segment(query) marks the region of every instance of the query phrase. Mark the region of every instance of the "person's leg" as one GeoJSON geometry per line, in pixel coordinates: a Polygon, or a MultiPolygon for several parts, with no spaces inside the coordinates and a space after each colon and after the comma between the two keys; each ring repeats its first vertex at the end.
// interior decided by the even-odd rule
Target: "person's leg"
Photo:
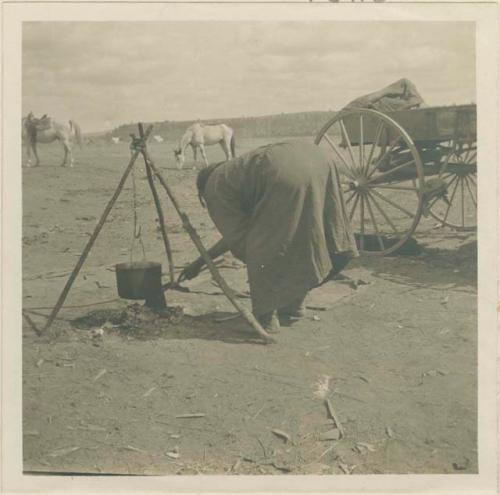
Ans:
{"type": "Polygon", "coordinates": [[[339,253],[331,255],[331,259],[332,261],[333,267],[329,275],[328,279],[330,279],[341,273],[352,259],[352,255],[349,253],[339,253]]]}
{"type": "Polygon", "coordinates": [[[279,309],[278,313],[281,318],[300,318],[305,316],[306,307],[305,306],[305,300],[307,293],[300,297],[295,299],[285,306],[279,309]]]}
{"type": "Polygon", "coordinates": [[[259,315],[254,315],[263,328],[269,333],[277,333],[280,329],[280,325],[276,310],[270,312],[259,315]]]}

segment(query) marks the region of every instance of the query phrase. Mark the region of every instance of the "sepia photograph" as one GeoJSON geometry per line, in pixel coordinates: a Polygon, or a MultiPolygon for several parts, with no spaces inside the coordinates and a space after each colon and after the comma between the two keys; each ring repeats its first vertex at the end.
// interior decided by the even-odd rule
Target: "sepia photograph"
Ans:
{"type": "Polygon", "coordinates": [[[18,333],[22,348],[22,470],[26,475],[50,474],[199,476],[203,475],[289,477],[296,475],[480,475],[478,248],[479,161],[483,159],[478,112],[478,29],[472,20],[430,20],[220,19],[107,20],[23,20],[20,31],[20,119],[7,122],[19,133],[18,159],[22,196],[22,303],[18,333]]]}

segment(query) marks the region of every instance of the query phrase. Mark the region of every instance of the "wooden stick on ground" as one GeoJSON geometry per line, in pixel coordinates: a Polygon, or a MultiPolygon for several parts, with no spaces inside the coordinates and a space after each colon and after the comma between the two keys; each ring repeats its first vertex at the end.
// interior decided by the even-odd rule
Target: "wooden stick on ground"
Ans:
{"type": "Polygon", "coordinates": [[[204,261],[208,267],[212,276],[221,289],[237,311],[239,311],[256,332],[267,342],[274,342],[274,340],[262,327],[251,312],[238,301],[234,296],[234,291],[229,287],[212,260],[204,247],[200,238],[191,223],[186,213],[182,211],[175,197],[163,177],[157,169],[145,150],[143,151],[152,170],[164,188],[168,196],[181,219],[184,228],[191,238],[204,261]]]}
{"type": "MultiPolygon", "coordinates": [[[[45,325],[40,333],[44,333],[49,329],[62,306],[68,294],[71,287],[87,257],[105,222],[113,206],[122,190],[126,180],[130,173],[141,150],[137,148],[132,155],[128,164],[112,197],[108,203],[100,219],[86,245],[64,287],[45,325]]],[[[151,124],[146,131],[142,140],[142,144],[144,144],[152,131],[153,127],[151,124]]]]}
{"type": "Polygon", "coordinates": [[[35,332],[39,337],[41,334],[41,332],[37,327],[33,321],[27,313],[23,310],[22,313],[22,315],[30,326],[35,332]]]}
{"type": "Polygon", "coordinates": [[[325,400],[325,404],[330,415],[331,419],[333,419],[338,430],[340,435],[339,438],[343,438],[345,436],[343,428],[341,423],[337,416],[329,399],[327,397],[325,400]]]}

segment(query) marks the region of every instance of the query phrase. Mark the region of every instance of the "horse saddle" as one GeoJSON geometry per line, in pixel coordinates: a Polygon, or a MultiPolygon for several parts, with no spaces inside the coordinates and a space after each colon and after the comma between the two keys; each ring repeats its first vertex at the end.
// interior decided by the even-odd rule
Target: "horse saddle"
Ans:
{"type": "Polygon", "coordinates": [[[27,121],[26,125],[26,129],[28,133],[29,137],[32,142],[36,141],[37,133],[49,129],[51,126],[51,118],[45,115],[40,118],[31,118],[27,121]]]}
{"type": "Polygon", "coordinates": [[[33,125],[37,131],[43,131],[49,129],[51,126],[51,118],[46,115],[42,117],[37,119],[33,119],[30,124],[33,125]]]}

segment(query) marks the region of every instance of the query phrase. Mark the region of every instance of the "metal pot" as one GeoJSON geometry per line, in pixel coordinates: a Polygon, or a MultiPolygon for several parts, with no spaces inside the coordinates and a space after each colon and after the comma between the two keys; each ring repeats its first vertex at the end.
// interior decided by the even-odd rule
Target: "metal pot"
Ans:
{"type": "Polygon", "coordinates": [[[162,293],[161,282],[161,264],[157,262],[141,261],[143,262],[136,262],[120,263],[115,266],[118,293],[120,297],[125,299],[142,300],[147,299],[153,294],[162,293]]]}

